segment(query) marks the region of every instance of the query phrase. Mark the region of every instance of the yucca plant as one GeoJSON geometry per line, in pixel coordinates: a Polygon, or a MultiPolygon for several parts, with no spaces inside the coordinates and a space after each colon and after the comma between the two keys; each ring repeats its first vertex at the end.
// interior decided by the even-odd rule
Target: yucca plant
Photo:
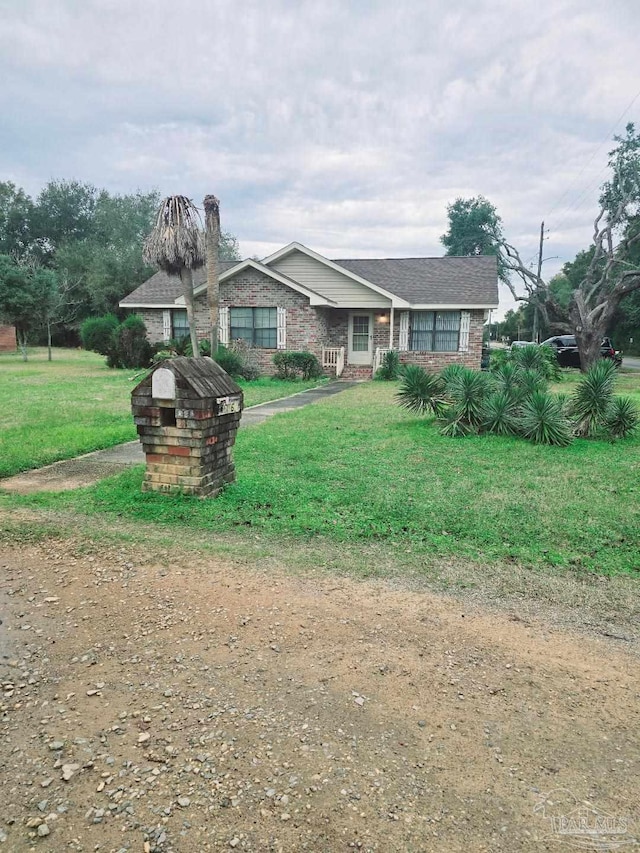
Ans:
{"type": "Polygon", "coordinates": [[[518,420],[518,431],[524,437],[529,439],[535,443],[562,446],[570,444],[572,439],[570,426],[564,415],[557,399],[548,392],[536,391],[523,401],[520,416],[518,420]]]}
{"type": "Polygon", "coordinates": [[[516,435],[518,425],[516,404],[512,395],[503,390],[491,395],[485,402],[483,417],[481,425],[484,430],[497,435],[516,435]]]}
{"type": "Polygon", "coordinates": [[[524,370],[535,370],[539,371],[542,369],[543,359],[539,347],[534,344],[517,348],[511,351],[511,358],[514,363],[524,370]]]}
{"type": "Polygon", "coordinates": [[[417,414],[433,413],[438,417],[442,416],[446,408],[445,389],[445,382],[440,376],[428,373],[422,368],[416,365],[407,365],[404,371],[401,384],[396,399],[400,405],[408,410],[417,414]]]}
{"type": "Polygon", "coordinates": [[[518,373],[518,384],[521,390],[523,397],[527,397],[538,391],[542,392],[546,391],[548,387],[544,374],[536,368],[521,368],[518,373]]]}
{"type": "Polygon", "coordinates": [[[616,375],[616,368],[612,360],[601,359],[590,368],[577,385],[571,399],[570,411],[574,421],[574,431],[577,436],[590,437],[596,434],[600,426],[604,425],[613,396],[613,392],[616,375]]]}
{"type": "Polygon", "coordinates": [[[553,348],[547,345],[538,347],[541,358],[541,364],[542,370],[546,378],[551,381],[557,381],[562,377],[562,372],[558,360],[557,355],[553,348]]]}
{"type": "Polygon", "coordinates": [[[604,426],[609,436],[614,439],[626,437],[633,434],[637,429],[640,422],[640,414],[632,399],[628,397],[613,397],[607,410],[604,421],[604,426]]]}
{"type": "Polygon", "coordinates": [[[493,374],[497,390],[509,396],[514,402],[518,402],[521,398],[523,393],[520,383],[520,371],[516,364],[512,362],[505,362],[497,368],[493,374]]]}
{"type": "Polygon", "coordinates": [[[488,374],[475,371],[468,368],[461,368],[457,375],[453,376],[447,387],[447,393],[451,398],[454,415],[474,428],[477,428],[482,422],[484,415],[484,405],[493,389],[493,380],[488,374]]]}
{"type": "Polygon", "coordinates": [[[462,364],[450,364],[441,371],[440,375],[444,381],[447,389],[450,385],[460,374],[460,373],[466,369],[462,364]]]}

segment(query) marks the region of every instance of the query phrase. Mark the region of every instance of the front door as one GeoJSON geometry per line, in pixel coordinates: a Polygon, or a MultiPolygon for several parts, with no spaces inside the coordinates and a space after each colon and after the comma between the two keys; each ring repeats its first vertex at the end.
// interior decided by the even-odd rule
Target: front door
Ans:
{"type": "Polygon", "coordinates": [[[372,348],[373,336],[373,314],[368,312],[354,312],[349,312],[348,357],[348,363],[356,365],[371,365],[373,352],[372,348]]]}

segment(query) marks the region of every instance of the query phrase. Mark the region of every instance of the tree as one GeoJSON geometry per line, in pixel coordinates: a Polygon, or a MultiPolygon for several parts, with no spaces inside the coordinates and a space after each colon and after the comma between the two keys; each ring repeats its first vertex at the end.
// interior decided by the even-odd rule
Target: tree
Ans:
{"type": "Polygon", "coordinates": [[[218,347],[218,317],[219,295],[219,269],[218,260],[220,240],[220,224],[219,201],[214,195],[208,194],[204,199],[207,279],[207,288],[210,322],[210,338],[211,356],[215,358],[218,347]]]}
{"type": "Polygon", "coordinates": [[[183,285],[183,294],[185,299],[193,356],[200,355],[195,323],[193,289],[193,270],[203,268],[205,261],[205,243],[198,212],[192,202],[184,196],[171,196],[164,199],[158,208],[155,225],[144,246],[144,256],[149,263],[154,264],[169,275],[179,275],[183,285]]]}
{"type": "Polygon", "coordinates": [[[16,188],[12,182],[0,182],[0,254],[10,255],[16,259],[21,259],[28,255],[33,245],[32,229],[33,203],[29,196],[20,188],[16,188]]]}
{"type": "Polygon", "coordinates": [[[220,232],[218,259],[224,261],[237,261],[241,260],[239,245],[237,238],[229,232],[220,232]]]}
{"type": "Polygon", "coordinates": [[[27,361],[27,347],[29,334],[43,323],[48,324],[56,300],[56,276],[52,271],[38,266],[30,266],[19,263],[7,255],[0,255],[0,319],[16,327],[18,343],[24,361],[27,361]]]}
{"type": "Polygon", "coordinates": [[[499,278],[504,282],[507,275],[499,250],[499,242],[502,238],[502,222],[493,204],[482,196],[468,199],[459,198],[446,208],[449,221],[449,229],[440,239],[446,249],[446,256],[471,256],[486,255],[497,256],[499,278]]]}
{"type": "MultiPolygon", "coordinates": [[[[540,273],[526,266],[516,248],[505,240],[498,220],[493,232],[491,222],[475,224],[477,241],[484,241],[488,231],[505,273],[504,280],[516,300],[538,306],[544,323],[551,332],[566,332],[569,327],[575,335],[583,372],[599,359],[601,343],[624,298],[640,288],[640,265],[637,253],[640,242],[639,212],[640,198],[640,137],[631,123],[627,128],[625,137],[613,137],[618,144],[610,153],[608,162],[613,176],[602,187],[600,210],[594,222],[592,246],[585,252],[579,254],[573,263],[565,266],[564,272],[572,287],[569,304],[563,305],[558,293],[545,282],[540,273]],[[524,294],[518,293],[509,273],[515,274],[524,286],[524,294]]],[[[470,214],[466,221],[470,229],[476,220],[470,214]]],[[[474,211],[474,205],[467,205],[462,211],[474,211]]]]}

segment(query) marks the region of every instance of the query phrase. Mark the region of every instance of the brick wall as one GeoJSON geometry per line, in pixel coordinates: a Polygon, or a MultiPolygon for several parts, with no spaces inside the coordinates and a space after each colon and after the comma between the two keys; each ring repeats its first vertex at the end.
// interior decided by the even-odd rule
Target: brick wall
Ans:
{"type": "Polygon", "coordinates": [[[147,331],[147,338],[153,344],[163,342],[163,309],[136,309],[133,313],[137,314],[143,318],[147,331]]]}
{"type": "Polygon", "coordinates": [[[16,332],[14,326],[0,326],[0,351],[7,352],[11,352],[16,351],[17,347],[16,338],[16,332]]]}

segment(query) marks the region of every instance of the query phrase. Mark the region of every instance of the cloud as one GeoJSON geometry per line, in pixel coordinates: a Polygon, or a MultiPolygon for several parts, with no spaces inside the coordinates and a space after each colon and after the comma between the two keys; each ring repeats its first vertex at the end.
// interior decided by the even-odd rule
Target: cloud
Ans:
{"type": "Polygon", "coordinates": [[[568,0],[545,5],[528,0],[472,0],[446,1],[317,0],[258,0],[172,3],[167,0],[26,0],[20,4],[6,2],[0,21],[0,110],[0,179],[12,179],[34,194],[51,178],[78,178],[118,192],[157,188],[163,193],[184,192],[199,200],[209,190],[221,197],[224,227],[237,234],[245,254],[261,254],[295,238],[333,256],[441,255],[440,235],[446,230],[446,206],[457,197],[484,194],[498,207],[508,236],[527,257],[535,254],[540,220],[548,225],[548,272],[588,244],[599,184],[604,179],[609,139],[619,117],[636,94],[637,78],[629,58],[635,55],[639,28],[630,3],[614,0],[607,9],[568,0]]]}

